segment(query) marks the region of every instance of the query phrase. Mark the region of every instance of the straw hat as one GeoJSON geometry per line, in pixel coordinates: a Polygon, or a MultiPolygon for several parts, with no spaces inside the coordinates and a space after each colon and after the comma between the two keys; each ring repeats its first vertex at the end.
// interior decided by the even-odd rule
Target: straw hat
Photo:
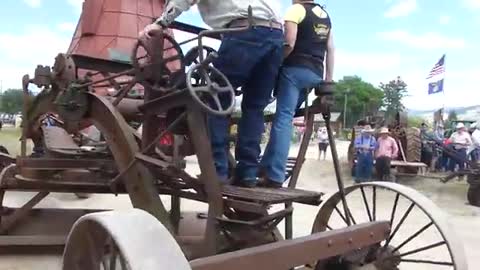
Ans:
{"type": "Polygon", "coordinates": [[[459,123],[456,125],[456,129],[460,129],[465,128],[465,125],[463,123],[459,123]]]}
{"type": "Polygon", "coordinates": [[[389,134],[390,133],[388,129],[389,128],[383,127],[382,127],[379,132],[379,134],[389,134]]]}
{"type": "Polygon", "coordinates": [[[362,130],[361,132],[364,133],[373,133],[374,131],[370,125],[366,125],[362,130]]]}

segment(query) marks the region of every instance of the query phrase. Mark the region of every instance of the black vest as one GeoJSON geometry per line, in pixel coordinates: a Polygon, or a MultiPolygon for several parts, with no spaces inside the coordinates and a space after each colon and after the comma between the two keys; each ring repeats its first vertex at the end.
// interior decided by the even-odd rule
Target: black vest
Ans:
{"type": "Polygon", "coordinates": [[[331,28],[331,20],[327,13],[326,18],[320,18],[313,12],[313,8],[318,7],[323,9],[321,6],[315,3],[302,3],[302,4],[306,11],[305,19],[298,25],[297,38],[294,48],[290,55],[285,60],[284,65],[289,66],[301,66],[306,67],[323,77],[324,69],[324,63],[328,40],[331,28]]]}

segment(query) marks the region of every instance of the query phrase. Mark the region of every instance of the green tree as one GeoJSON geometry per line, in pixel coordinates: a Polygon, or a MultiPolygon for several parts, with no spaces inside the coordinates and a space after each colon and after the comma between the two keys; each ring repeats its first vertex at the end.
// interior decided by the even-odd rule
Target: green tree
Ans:
{"type": "Polygon", "coordinates": [[[409,116],[407,120],[408,127],[420,127],[422,123],[426,123],[427,121],[423,118],[419,116],[409,116]]]}
{"type": "Polygon", "coordinates": [[[454,121],[458,120],[458,116],[456,111],[454,110],[453,110],[449,112],[448,117],[448,121],[450,124],[453,120],[454,121]]]}
{"type": "Polygon", "coordinates": [[[4,113],[14,114],[19,112],[22,110],[23,98],[23,91],[18,89],[8,89],[2,94],[0,102],[1,106],[1,111],[6,112],[4,113]]]}
{"type": "Polygon", "coordinates": [[[402,102],[403,97],[407,94],[407,84],[398,76],[396,79],[389,82],[387,84],[381,83],[380,87],[383,91],[384,96],[383,101],[385,108],[386,113],[385,114],[385,118],[389,121],[393,120],[398,112],[403,112],[405,108],[402,102]]]}
{"type": "MultiPolygon", "coordinates": [[[[347,101],[347,108],[346,112],[347,120],[346,126],[351,126],[359,120],[364,118],[368,115],[372,115],[376,114],[382,105],[383,93],[380,89],[367,82],[363,81],[359,76],[345,76],[336,84],[335,99],[335,106],[334,111],[343,112],[344,110],[345,101],[347,101]]],[[[341,121],[343,121],[342,117],[341,121]]]]}

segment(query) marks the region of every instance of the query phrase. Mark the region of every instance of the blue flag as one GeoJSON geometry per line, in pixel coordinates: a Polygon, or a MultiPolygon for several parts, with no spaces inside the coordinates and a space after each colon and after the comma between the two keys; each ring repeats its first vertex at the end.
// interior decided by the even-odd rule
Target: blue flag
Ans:
{"type": "Polygon", "coordinates": [[[434,82],[429,83],[428,88],[428,94],[434,94],[438,93],[443,92],[444,80],[445,79],[441,79],[441,80],[434,82]]]}
{"type": "Polygon", "coordinates": [[[434,94],[439,93],[444,91],[444,87],[445,67],[445,53],[434,66],[427,76],[427,80],[429,80],[428,89],[428,94],[434,94]]]}

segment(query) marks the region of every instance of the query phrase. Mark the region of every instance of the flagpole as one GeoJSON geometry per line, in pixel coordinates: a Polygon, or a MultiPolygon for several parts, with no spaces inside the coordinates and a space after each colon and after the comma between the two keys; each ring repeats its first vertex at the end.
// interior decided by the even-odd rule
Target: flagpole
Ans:
{"type": "Polygon", "coordinates": [[[444,67],[443,84],[443,101],[442,118],[442,126],[444,121],[444,117],[443,113],[445,113],[446,105],[445,106],[446,101],[445,86],[446,69],[446,52],[444,55],[444,67]]]}

